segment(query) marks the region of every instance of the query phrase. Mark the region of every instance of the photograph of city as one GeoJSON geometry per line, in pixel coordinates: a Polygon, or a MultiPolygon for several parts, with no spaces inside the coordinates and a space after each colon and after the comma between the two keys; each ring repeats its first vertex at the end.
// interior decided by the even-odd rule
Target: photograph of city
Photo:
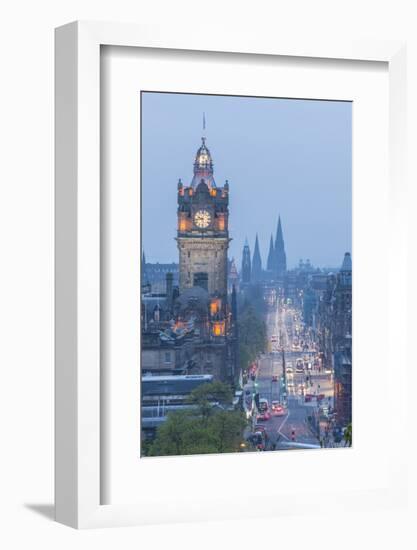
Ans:
{"type": "Polygon", "coordinates": [[[140,93],[141,225],[141,362],[140,367],[141,457],[224,453],[348,448],[352,446],[352,103],[340,101],[175,93],[149,91],[140,93]]]}

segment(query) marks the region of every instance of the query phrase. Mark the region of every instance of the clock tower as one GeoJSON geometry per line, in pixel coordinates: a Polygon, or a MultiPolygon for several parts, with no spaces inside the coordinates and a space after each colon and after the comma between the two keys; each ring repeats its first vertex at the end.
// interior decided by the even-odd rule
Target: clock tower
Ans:
{"type": "MultiPolygon", "coordinates": [[[[177,241],[179,252],[179,277],[180,293],[189,288],[197,286],[203,287],[212,296],[227,298],[227,253],[229,244],[228,221],[229,186],[227,180],[223,187],[217,187],[213,175],[213,164],[210,152],[203,136],[201,146],[197,151],[194,164],[194,175],[190,185],[185,187],[179,179],[178,186],[178,214],[177,241]]],[[[226,304],[226,299],[221,301],[226,304]]]]}

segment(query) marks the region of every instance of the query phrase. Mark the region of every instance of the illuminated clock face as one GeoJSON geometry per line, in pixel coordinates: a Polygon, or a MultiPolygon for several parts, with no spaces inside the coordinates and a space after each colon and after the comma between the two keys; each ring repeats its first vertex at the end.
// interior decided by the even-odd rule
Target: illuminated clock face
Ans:
{"type": "Polygon", "coordinates": [[[198,211],[197,211],[194,217],[194,221],[196,226],[200,228],[206,228],[209,226],[211,219],[210,213],[206,210],[200,210],[198,211]]]}

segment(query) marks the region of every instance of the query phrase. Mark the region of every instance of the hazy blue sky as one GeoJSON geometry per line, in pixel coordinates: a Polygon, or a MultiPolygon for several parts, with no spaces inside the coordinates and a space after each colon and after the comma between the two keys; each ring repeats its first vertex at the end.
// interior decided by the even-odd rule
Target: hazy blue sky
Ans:
{"type": "Polygon", "coordinates": [[[203,111],[206,118],[206,143],[212,155],[216,184],[221,187],[228,178],[230,187],[230,235],[232,239],[228,258],[235,257],[240,270],[242,246],[247,235],[252,254],[256,231],[260,239],[262,262],[266,263],[271,231],[275,237],[278,215],[281,214],[288,266],[295,266],[300,258],[309,259],[316,266],[337,266],[342,263],[344,252],[351,251],[351,103],[323,101],[154,93],[142,93],[142,210],[143,244],[148,262],[163,262],[178,261],[176,242],[177,181],[180,177],[185,185],[191,183],[195,153],[201,143],[203,111]]]}

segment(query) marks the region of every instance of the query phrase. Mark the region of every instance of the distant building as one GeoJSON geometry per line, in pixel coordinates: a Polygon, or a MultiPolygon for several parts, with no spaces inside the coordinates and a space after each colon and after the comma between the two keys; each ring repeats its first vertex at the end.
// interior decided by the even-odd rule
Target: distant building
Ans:
{"type": "Polygon", "coordinates": [[[337,423],[341,426],[347,426],[352,420],[352,339],[351,335],[346,335],[344,342],[339,342],[338,350],[334,352],[334,406],[337,423]]]}
{"type": "Polygon", "coordinates": [[[252,265],[251,282],[259,282],[263,279],[262,268],[262,263],[259,246],[258,234],[256,234],[255,245],[253,257],[252,261],[252,265]]]}
{"type": "Polygon", "coordinates": [[[165,292],[166,276],[167,273],[172,273],[173,277],[173,286],[178,286],[179,282],[179,270],[178,263],[148,263],[145,259],[145,254],[143,251],[142,258],[142,286],[149,284],[153,292],[165,292]]]}
{"type": "Polygon", "coordinates": [[[274,244],[273,237],[271,233],[269,250],[267,262],[267,271],[272,274],[275,274],[277,269],[276,264],[276,258],[274,244]]]}
{"type": "Polygon", "coordinates": [[[346,253],[341,267],[338,273],[328,273],[326,291],[320,291],[320,298],[317,310],[317,334],[322,355],[323,367],[334,370],[334,406],[337,423],[341,426],[346,426],[352,420],[352,265],[350,253],[346,253]]]}
{"type": "Polygon", "coordinates": [[[286,255],[280,215],[279,217],[274,248],[275,250],[275,262],[276,274],[278,278],[283,278],[287,270],[286,255]]]}
{"type": "Polygon", "coordinates": [[[336,417],[339,423],[344,426],[351,422],[352,416],[352,263],[350,254],[346,252],[342,266],[337,276],[334,297],[334,357],[335,407],[336,417]]]}
{"type": "Polygon", "coordinates": [[[239,289],[239,276],[234,258],[232,258],[228,263],[228,293],[231,294],[234,286],[236,291],[240,290],[239,289]]]}
{"type": "Polygon", "coordinates": [[[265,282],[268,286],[275,282],[283,289],[284,280],[287,273],[287,265],[285,248],[281,220],[279,216],[276,234],[275,244],[271,233],[268,255],[265,269],[263,269],[258,234],[256,234],[254,250],[252,262],[250,256],[250,252],[247,240],[243,249],[242,258],[241,280],[244,284],[265,282]]]}
{"type": "Polygon", "coordinates": [[[247,238],[243,248],[242,260],[241,277],[242,283],[247,284],[251,283],[251,258],[249,244],[247,238]]]}

